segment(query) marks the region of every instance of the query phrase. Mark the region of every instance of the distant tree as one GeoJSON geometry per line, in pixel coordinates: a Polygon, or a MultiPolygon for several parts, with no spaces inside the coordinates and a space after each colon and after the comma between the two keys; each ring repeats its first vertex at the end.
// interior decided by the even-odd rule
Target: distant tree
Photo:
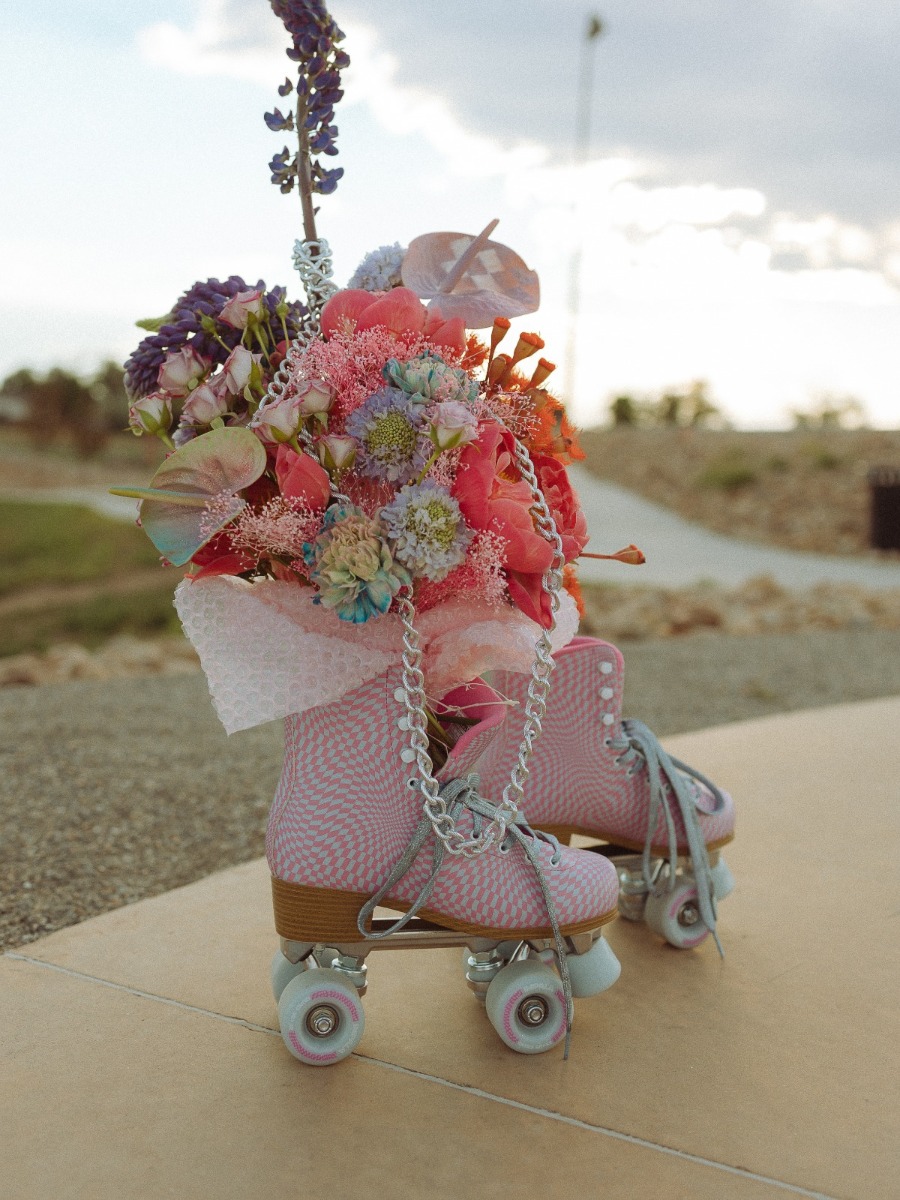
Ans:
{"type": "Polygon", "coordinates": [[[124,385],[124,370],[120,364],[110,360],[101,366],[86,386],[99,407],[105,428],[112,433],[127,429],[129,402],[124,385]]]}
{"type": "Polygon", "coordinates": [[[864,404],[857,398],[851,395],[840,396],[829,393],[822,393],[815,397],[809,409],[791,411],[794,427],[800,430],[826,430],[860,428],[866,426],[866,412],[864,404]]]}
{"type": "Polygon", "coordinates": [[[719,408],[710,398],[708,384],[701,380],[693,383],[686,389],[666,389],[658,395],[639,398],[626,394],[618,395],[610,402],[609,409],[614,426],[725,427],[727,423],[719,408]]]}
{"type": "Polygon", "coordinates": [[[619,395],[612,400],[609,407],[614,427],[632,427],[638,424],[639,416],[639,407],[634,398],[628,395],[619,395]]]}

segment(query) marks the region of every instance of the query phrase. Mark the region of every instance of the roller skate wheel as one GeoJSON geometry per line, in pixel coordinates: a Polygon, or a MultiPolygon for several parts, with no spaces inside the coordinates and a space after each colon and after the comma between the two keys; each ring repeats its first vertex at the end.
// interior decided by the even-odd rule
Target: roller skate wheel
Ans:
{"type": "Polygon", "coordinates": [[[273,956],[270,969],[270,980],[274,999],[277,1005],[286,986],[292,979],[306,971],[308,965],[305,961],[297,963],[291,963],[279,949],[273,956]]]}
{"type": "Polygon", "coordinates": [[[693,948],[701,944],[710,933],[701,915],[696,884],[692,881],[683,881],[672,890],[649,895],[645,906],[645,918],[647,925],[677,949],[693,948]]]}
{"type": "Polygon", "coordinates": [[[488,987],[486,998],[486,1012],[495,1030],[506,1045],[519,1053],[536,1054],[549,1050],[564,1038],[566,1030],[566,1004],[561,982],[556,974],[537,960],[529,959],[510,963],[498,973],[488,987]]]}
{"type": "Polygon", "coordinates": [[[581,955],[571,954],[566,957],[573,997],[586,997],[596,995],[611,987],[619,978],[621,971],[621,964],[605,939],[601,937],[595,940],[590,950],[581,955]]]}
{"type": "Polygon", "coordinates": [[[278,1010],[281,1033],[288,1050],[302,1062],[316,1066],[332,1065],[351,1054],[361,1038],[364,1027],[364,1012],[356,989],[346,982],[336,970],[313,968],[294,978],[286,985],[279,1001],[278,1010]]]}
{"type": "Polygon", "coordinates": [[[710,873],[715,897],[717,901],[725,898],[733,891],[735,884],[733,875],[724,858],[720,856],[717,863],[710,868],[710,873]]]}

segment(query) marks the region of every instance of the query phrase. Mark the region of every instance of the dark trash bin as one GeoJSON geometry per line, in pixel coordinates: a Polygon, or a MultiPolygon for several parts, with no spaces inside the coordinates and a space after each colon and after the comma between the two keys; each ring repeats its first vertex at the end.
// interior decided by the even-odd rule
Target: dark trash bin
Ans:
{"type": "Polygon", "coordinates": [[[900,549],[900,468],[892,467],[875,467],[869,471],[870,499],[870,543],[873,548],[882,549],[900,549]]]}

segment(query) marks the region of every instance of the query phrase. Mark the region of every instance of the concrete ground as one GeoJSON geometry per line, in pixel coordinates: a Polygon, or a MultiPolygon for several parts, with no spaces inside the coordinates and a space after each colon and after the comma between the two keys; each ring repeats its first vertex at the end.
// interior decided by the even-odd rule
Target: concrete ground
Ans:
{"type": "Polygon", "coordinates": [[[738,802],[738,837],[727,854],[738,884],[719,914],[725,961],[707,944],[695,951],[675,952],[642,927],[617,921],[608,935],[624,966],[621,981],[602,997],[577,1002],[572,1055],[518,1056],[500,1044],[462,980],[458,951],[383,953],[372,960],[365,1035],[355,1055],[332,1069],[304,1068],[288,1054],[277,1033],[266,973],[274,943],[266,867],[255,861],[53,934],[0,958],[0,1147],[3,1196],[146,1200],[301,1195],[306,1198],[585,1197],[772,1198],[788,1195],[884,1200],[895,1197],[900,1176],[897,890],[900,697],[760,719],[670,738],[668,747],[731,789],[738,802]]]}

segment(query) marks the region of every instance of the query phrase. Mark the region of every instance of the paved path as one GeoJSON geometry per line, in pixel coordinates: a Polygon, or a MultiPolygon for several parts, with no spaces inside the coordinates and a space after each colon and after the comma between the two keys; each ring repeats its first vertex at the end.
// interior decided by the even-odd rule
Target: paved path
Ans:
{"type": "Polygon", "coordinates": [[[596,479],[582,468],[574,467],[569,470],[585,511],[592,540],[588,549],[609,553],[633,542],[644,551],[648,562],[640,569],[586,559],[579,564],[579,576],[586,581],[682,586],[709,579],[729,588],[756,576],[770,575],[783,587],[797,589],[809,587],[819,582],[852,583],[870,588],[900,588],[900,564],[792,551],[717,534],[688,521],[626,489],[596,479]]]}
{"type": "MultiPolygon", "coordinates": [[[[659,586],[683,586],[707,579],[731,588],[757,576],[770,575],[785,588],[800,589],[822,582],[853,583],[870,588],[900,588],[900,563],[882,563],[859,558],[820,555],[771,547],[715,533],[684,519],[626,489],[597,479],[582,468],[573,467],[570,472],[586,513],[592,538],[590,548],[599,552],[614,551],[633,541],[644,551],[648,563],[639,569],[585,559],[579,565],[580,578],[589,582],[642,583],[659,586]]],[[[137,503],[129,498],[111,496],[101,489],[85,487],[47,490],[33,489],[3,490],[0,497],[82,504],[113,518],[134,521],[137,503]]]]}

